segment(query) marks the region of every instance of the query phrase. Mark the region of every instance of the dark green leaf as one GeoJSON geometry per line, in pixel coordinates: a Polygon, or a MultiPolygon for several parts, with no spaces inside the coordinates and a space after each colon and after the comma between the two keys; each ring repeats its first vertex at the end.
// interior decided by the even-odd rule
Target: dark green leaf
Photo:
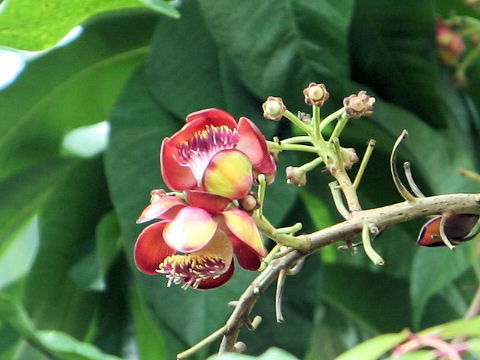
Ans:
{"type": "Polygon", "coordinates": [[[105,290],[105,277],[112,263],[119,254],[122,249],[122,245],[120,241],[120,231],[117,217],[114,212],[109,212],[101,219],[96,229],[95,244],[95,248],[84,257],[71,268],[70,274],[80,286],[93,290],[105,290]]]}
{"type": "Polygon", "coordinates": [[[2,225],[0,229],[0,253],[3,253],[13,239],[18,230],[31,218],[51,193],[54,185],[62,179],[75,162],[68,159],[57,159],[50,161],[42,162],[15,175],[5,178],[0,181],[0,222],[2,225]]]}
{"type": "Polygon", "coordinates": [[[398,2],[391,0],[384,2],[382,6],[378,6],[374,0],[362,0],[356,2],[354,14],[351,25],[350,40],[353,80],[358,81],[372,88],[386,100],[392,100],[423,117],[433,125],[445,124],[445,120],[438,106],[436,92],[432,90],[436,83],[436,78],[438,69],[436,47],[434,41],[434,9],[432,1],[424,1],[420,4],[413,0],[398,2]]]}
{"type": "Polygon", "coordinates": [[[405,315],[411,311],[409,302],[407,282],[388,276],[383,273],[373,273],[363,269],[340,265],[326,265],[322,275],[321,298],[334,307],[347,314],[351,318],[374,332],[385,332],[398,331],[406,327],[411,327],[411,322],[405,315]]]}
{"type": "Polygon", "coordinates": [[[453,252],[445,248],[422,248],[418,251],[413,263],[411,281],[411,295],[413,307],[413,317],[415,325],[419,324],[426,305],[429,298],[464,273],[471,266],[468,256],[470,248],[469,244],[465,244],[453,252]]]}
{"type": "Polygon", "coordinates": [[[226,51],[242,79],[252,92],[263,98],[270,95],[279,95],[285,98],[291,97],[293,91],[299,99],[298,93],[311,81],[319,81],[336,83],[347,78],[349,71],[347,41],[347,30],[352,10],[353,2],[349,0],[313,2],[304,0],[288,1],[239,2],[231,1],[218,2],[209,0],[201,0],[200,5],[208,27],[218,45],[226,51]]]}
{"type": "Polygon", "coordinates": [[[25,295],[24,301],[29,312],[36,321],[37,326],[44,328],[64,330],[78,336],[83,336],[95,311],[95,297],[82,289],[69,277],[69,271],[72,265],[94,246],[95,226],[101,218],[109,209],[109,199],[104,177],[102,158],[97,158],[84,161],[71,170],[62,182],[57,185],[48,200],[43,206],[40,213],[40,250],[26,282],[25,295]]]}

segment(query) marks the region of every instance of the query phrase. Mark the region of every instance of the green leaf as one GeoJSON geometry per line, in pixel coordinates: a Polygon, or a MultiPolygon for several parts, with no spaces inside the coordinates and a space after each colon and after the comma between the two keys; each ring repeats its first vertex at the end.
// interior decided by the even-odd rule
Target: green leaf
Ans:
{"type": "Polygon", "coordinates": [[[45,354],[49,354],[54,357],[69,360],[120,360],[120,358],[105,354],[91,344],[83,343],[64,333],[56,331],[36,331],[26,312],[22,307],[6,298],[0,296],[0,320],[6,323],[16,332],[36,348],[45,354]]]}
{"type": "Polygon", "coordinates": [[[105,290],[106,286],[106,280],[105,278],[110,267],[122,249],[122,245],[120,240],[120,231],[117,216],[112,210],[102,218],[97,226],[95,240],[95,248],[77,262],[70,270],[69,274],[78,284],[86,289],[94,290],[98,291],[105,290]]]}
{"type": "Polygon", "coordinates": [[[460,337],[480,337],[480,316],[472,319],[463,319],[454,321],[436,326],[429,328],[419,332],[420,335],[429,334],[434,334],[443,338],[448,338],[448,339],[460,337]]]}
{"type": "Polygon", "coordinates": [[[71,29],[80,24],[93,15],[109,11],[143,6],[147,5],[170,16],[178,16],[176,10],[165,1],[158,0],[154,1],[126,0],[111,0],[106,2],[93,0],[71,0],[67,2],[60,0],[44,0],[40,2],[29,0],[5,0],[0,15],[0,22],[2,26],[0,33],[0,46],[34,51],[43,50],[53,46],[63,38],[71,29]]]}
{"type": "Polygon", "coordinates": [[[216,48],[200,16],[197,1],[188,1],[181,6],[182,18],[178,21],[166,18],[160,19],[156,28],[152,43],[152,49],[147,68],[148,80],[151,90],[155,97],[162,106],[171,111],[182,120],[189,113],[205,108],[217,107],[227,110],[219,70],[220,66],[216,48]],[[188,38],[188,47],[185,43],[188,38]]]}
{"type": "Polygon", "coordinates": [[[410,289],[413,308],[413,319],[416,326],[420,324],[421,318],[430,297],[441,290],[450,283],[461,275],[471,266],[468,255],[470,251],[470,244],[462,244],[454,253],[446,248],[422,248],[418,250],[413,262],[411,280],[411,289],[410,289]]]}
{"type": "Polygon", "coordinates": [[[39,242],[39,226],[37,217],[33,217],[27,224],[19,229],[16,233],[11,236],[12,240],[8,241],[8,245],[1,247],[0,258],[0,272],[2,276],[0,279],[0,290],[19,279],[27,273],[31,267],[38,250],[39,242]],[[21,258],[22,262],[17,261],[21,258]]]}
{"type": "Polygon", "coordinates": [[[93,345],[79,341],[67,334],[60,332],[51,330],[47,331],[45,330],[36,332],[36,335],[43,346],[56,356],[66,360],[122,360],[118,357],[103,353],[93,345]]]}
{"type": "Polygon", "coordinates": [[[411,310],[409,302],[407,282],[388,276],[384,273],[373,273],[364,269],[341,265],[326,265],[322,273],[323,279],[321,289],[321,298],[331,305],[373,332],[389,332],[411,326],[411,322],[405,314],[409,314],[411,310]]]}
{"type": "Polygon", "coordinates": [[[394,334],[384,334],[371,339],[366,341],[350,350],[335,358],[335,360],[376,360],[385,353],[390,350],[395,346],[401,343],[407,339],[410,333],[407,329],[401,332],[394,334]]]}
{"type": "Polygon", "coordinates": [[[65,174],[72,166],[76,162],[68,159],[57,159],[51,161],[41,162],[19,173],[0,180],[0,222],[2,225],[0,229],[0,254],[5,252],[5,250],[15,238],[13,235],[30,219],[43,203],[50,194],[55,184],[63,178],[65,174]]]}
{"type": "Polygon", "coordinates": [[[350,38],[352,69],[352,79],[371,87],[384,98],[415,112],[429,122],[437,126],[446,123],[438,105],[436,92],[431,89],[435,86],[438,69],[436,48],[434,42],[434,7],[432,1],[424,1],[420,4],[414,0],[407,0],[400,3],[393,0],[388,0],[381,6],[377,6],[374,0],[357,0],[351,26],[350,38]],[[411,11],[414,6],[416,11],[411,11]]]}
{"type": "Polygon", "coordinates": [[[148,52],[148,44],[156,17],[150,14],[136,12],[122,16],[111,16],[103,18],[86,26],[81,37],[67,46],[55,49],[29,62],[23,72],[13,84],[0,92],[0,107],[2,111],[2,120],[0,124],[0,179],[22,169],[57,155],[61,148],[63,138],[68,131],[80,126],[96,123],[105,120],[116,97],[133,69],[137,67],[145,58],[148,52]]]}
{"type": "Polygon", "coordinates": [[[42,208],[40,214],[40,248],[36,259],[29,275],[26,280],[24,302],[27,309],[35,320],[37,325],[44,328],[64,330],[76,336],[83,336],[95,311],[96,298],[94,293],[89,293],[77,285],[69,276],[70,269],[89,249],[94,247],[95,226],[110,207],[110,202],[103,172],[103,164],[101,156],[96,158],[82,161],[67,174],[64,180],[58,184],[42,208]]]}
{"type": "Polygon", "coordinates": [[[172,358],[175,354],[166,355],[166,349],[164,336],[159,330],[145,304],[143,297],[137,287],[136,289],[132,289],[132,311],[134,319],[136,337],[139,355],[141,359],[164,359],[172,358]]]}
{"type": "Polygon", "coordinates": [[[347,79],[349,74],[347,32],[353,5],[351,0],[312,2],[307,0],[250,2],[224,1],[220,4],[216,1],[208,0],[199,0],[207,25],[219,47],[224,49],[235,66],[241,79],[253,93],[262,98],[272,95],[280,95],[285,98],[300,98],[297,94],[311,81],[318,79],[328,84],[333,83],[337,84],[343,79],[347,79]]]}

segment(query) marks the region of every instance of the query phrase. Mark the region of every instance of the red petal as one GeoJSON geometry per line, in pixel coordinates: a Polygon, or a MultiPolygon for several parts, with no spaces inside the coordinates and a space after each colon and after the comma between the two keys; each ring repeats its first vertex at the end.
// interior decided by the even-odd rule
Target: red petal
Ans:
{"type": "Polygon", "coordinates": [[[176,191],[180,191],[195,188],[197,184],[196,180],[191,170],[188,166],[183,166],[178,163],[178,148],[176,139],[172,138],[165,138],[162,144],[160,155],[160,164],[162,176],[166,185],[171,189],[176,191]]]}
{"type": "Polygon", "coordinates": [[[222,110],[214,108],[209,108],[211,109],[206,109],[202,110],[189,114],[186,118],[187,123],[190,123],[194,121],[202,120],[202,124],[206,124],[216,126],[216,127],[224,125],[234,130],[237,126],[235,119],[228,113],[222,110]]]}
{"type": "Polygon", "coordinates": [[[215,234],[217,228],[217,224],[209,213],[203,209],[191,206],[187,206],[179,211],[177,215],[165,228],[164,234],[165,242],[171,247],[179,251],[187,253],[197,251],[201,249],[207,245],[215,234]]]}
{"type": "Polygon", "coordinates": [[[238,129],[239,137],[239,141],[236,148],[241,151],[245,153],[249,158],[253,165],[254,169],[259,165],[264,162],[266,157],[271,155],[268,152],[266,143],[265,138],[261,132],[255,124],[248,119],[244,117],[239,119],[238,129]]]}
{"type": "Polygon", "coordinates": [[[137,221],[137,223],[141,223],[155,219],[173,219],[176,214],[181,207],[185,207],[186,205],[183,201],[175,196],[166,196],[168,195],[159,197],[144,209],[137,221]]]}
{"type": "Polygon", "coordinates": [[[175,254],[175,250],[170,248],[164,241],[163,236],[163,232],[165,225],[170,221],[162,221],[150,225],[143,230],[137,239],[134,251],[134,258],[137,268],[141,271],[147,274],[154,275],[159,274],[154,270],[158,269],[159,264],[168,256],[175,254]]]}
{"type": "Polygon", "coordinates": [[[230,203],[232,201],[228,198],[206,192],[198,191],[186,191],[185,193],[187,201],[193,206],[201,208],[206,210],[211,213],[215,213],[223,211],[230,203]]]}
{"type": "Polygon", "coordinates": [[[267,251],[264,246],[260,233],[254,221],[249,214],[242,210],[238,209],[233,209],[222,212],[224,218],[226,227],[228,228],[229,237],[234,247],[234,251],[240,265],[247,270],[256,270],[260,267],[261,259],[267,255],[267,251]]]}
{"type": "Polygon", "coordinates": [[[433,247],[434,246],[445,246],[445,245],[441,238],[440,233],[440,226],[441,216],[437,216],[426,223],[422,226],[417,242],[417,245],[433,247]]]}
{"type": "Polygon", "coordinates": [[[202,281],[197,288],[198,289],[205,290],[209,289],[216,288],[224,284],[228,281],[230,280],[234,273],[235,268],[234,265],[234,261],[232,261],[230,266],[228,270],[222,275],[219,278],[215,279],[210,279],[202,281]]]}
{"type": "Polygon", "coordinates": [[[252,166],[249,159],[242,151],[234,150],[224,150],[217,153],[213,156],[203,175],[202,183],[204,187],[208,192],[234,200],[244,198],[250,190],[253,183],[252,166]]]}

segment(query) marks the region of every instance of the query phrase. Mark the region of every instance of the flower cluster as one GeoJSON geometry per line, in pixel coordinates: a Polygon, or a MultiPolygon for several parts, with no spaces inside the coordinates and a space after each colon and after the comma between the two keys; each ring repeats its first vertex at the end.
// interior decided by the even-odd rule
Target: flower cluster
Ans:
{"type": "Polygon", "coordinates": [[[136,222],[141,223],[153,220],[160,220],[146,227],[139,236],[135,245],[134,256],[137,267],[146,274],[164,274],[172,282],[186,288],[208,289],[218,287],[230,279],[234,271],[234,253],[241,267],[250,270],[258,270],[261,260],[267,253],[259,231],[249,212],[238,208],[234,205],[251,196],[250,190],[258,174],[264,174],[271,179],[277,170],[275,160],[268,150],[265,139],[258,128],[249,119],[242,117],[237,123],[231,115],[219,109],[208,109],[187,115],[185,126],[171,137],[162,142],[160,157],[161,173],[166,184],[172,191],[181,192],[181,196],[168,194],[163,190],[152,190],[150,204],[144,210],[136,222]]]}

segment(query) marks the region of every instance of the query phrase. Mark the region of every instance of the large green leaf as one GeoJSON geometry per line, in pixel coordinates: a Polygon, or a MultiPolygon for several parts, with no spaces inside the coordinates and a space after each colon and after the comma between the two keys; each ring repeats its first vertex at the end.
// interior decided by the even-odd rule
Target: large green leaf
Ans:
{"type": "Polygon", "coordinates": [[[265,1],[261,2],[247,1],[240,3],[233,1],[225,1],[220,4],[211,0],[201,0],[200,5],[208,27],[219,46],[225,50],[238,71],[239,76],[252,91],[262,98],[271,95],[293,98],[292,94],[298,94],[311,81],[325,82],[331,86],[338,85],[340,81],[348,78],[349,70],[347,40],[347,32],[353,4],[351,0],[313,2],[304,0],[288,1],[265,1]]]}
{"type": "Polygon", "coordinates": [[[332,306],[337,308],[359,323],[370,329],[373,333],[395,331],[411,326],[411,322],[406,315],[411,311],[408,293],[408,285],[406,281],[393,278],[382,273],[373,273],[360,268],[341,265],[328,265],[323,272],[321,291],[321,297],[332,306]]]}
{"type": "Polygon", "coordinates": [[[463,274],[471,265],[468,254],[471,250],[470,244],[465,244],[453,252],[445,248],[420,248],[413,262],[411,280],[411,289],[410,289],[413,305],[413,317],[415,325],[418,326],[428,301],[431,296],[439,292],[454,280],[463,274]]]}
{"type": "Polygon", "coordinates": [[[352,78],[371,87],[386,100],[392,100],[437,125],[445,122],[437,103],[435,87],[438,68],[434,38],[434,10],[432,1],[424,1],[420,4],[413,0],[398,2],[391,0],[386,1],[380,6],[373,0],[359,0],[356,4],[351,26],[350,39],[352,66],[352,78]]]}
{"type": "Polygon", "coordinates": [[[58,154],[65,133],[76,127],[91,124],[105,120],[114,100],[125,81],[135,67],[144,60],[148,51],[148,41],[157,17],[143,12],[135,12],[118,16],[110,16],[88,25],[79,39],[65,47],[56,49],[29,62],[26,68],[15,83],[0,92],[0,107],[2,111],[2,120],[0,124],[0,179],[11,173],[58,154]]]}
{"type": "Polygon", "coordinates": [[[53,359],[74,360],[120,360],[120,358],[105,354],[95,347],[89,344],[81,342],[67,334],[56,331],[37,331],[33,326],[32,322],[23,308],[7,298],[0,297],[0,320],[5,323],[26,340],[35,348],[53,359]]]}
{"type": "Polygon", "coordinates": [[[89,321],[95,310],[95,296],[79,287],[69,275],[69,271],[72,267],[90,247],[94,247],[95,226],[104,214],[108,211],[110,203],[103,173],[103,166],[101,157],[89,160],[85,160],[72,169],[62,182],[57,185],[51,195],[42,207],[40,213],[40,246],[38,254],[30,273],[26,281],[24,302],[27,309],[36,322],[37,327],[43,328],[64,330],[76,336],[83,336],[89,325],[89,321]]]}
{"type": "Polygon", "coordinates": [[[0,15],[0,22],[2,26],[0,33],[0,46],[34,51],[41,50],[54,46],[58,42],[73,28],[80,24],[93,15],[109,11],[145,6],[147,3],[151,7],[168,15],[178,17],[178,12],[165,1],[159,0],[152,1],[130,0],[111,0],[106,2],[93,0],[71,0],[67,2],[60,0],[45,0],[41,1],[25,0],[5,0],[0,15]]]}
{"type": "Polygon", "coordinates": [[[18,230],[22,228],[25,222],[31,218],[51,193],[54,185],[64,177],[66,172],[72,167],[75,161],[57,158],[56,160],[42,162],[17,174],[7,177],[0,181],[0,222],[2,226],[0,229],[0,254],[4,253],[10,244],[18,230]]]}

